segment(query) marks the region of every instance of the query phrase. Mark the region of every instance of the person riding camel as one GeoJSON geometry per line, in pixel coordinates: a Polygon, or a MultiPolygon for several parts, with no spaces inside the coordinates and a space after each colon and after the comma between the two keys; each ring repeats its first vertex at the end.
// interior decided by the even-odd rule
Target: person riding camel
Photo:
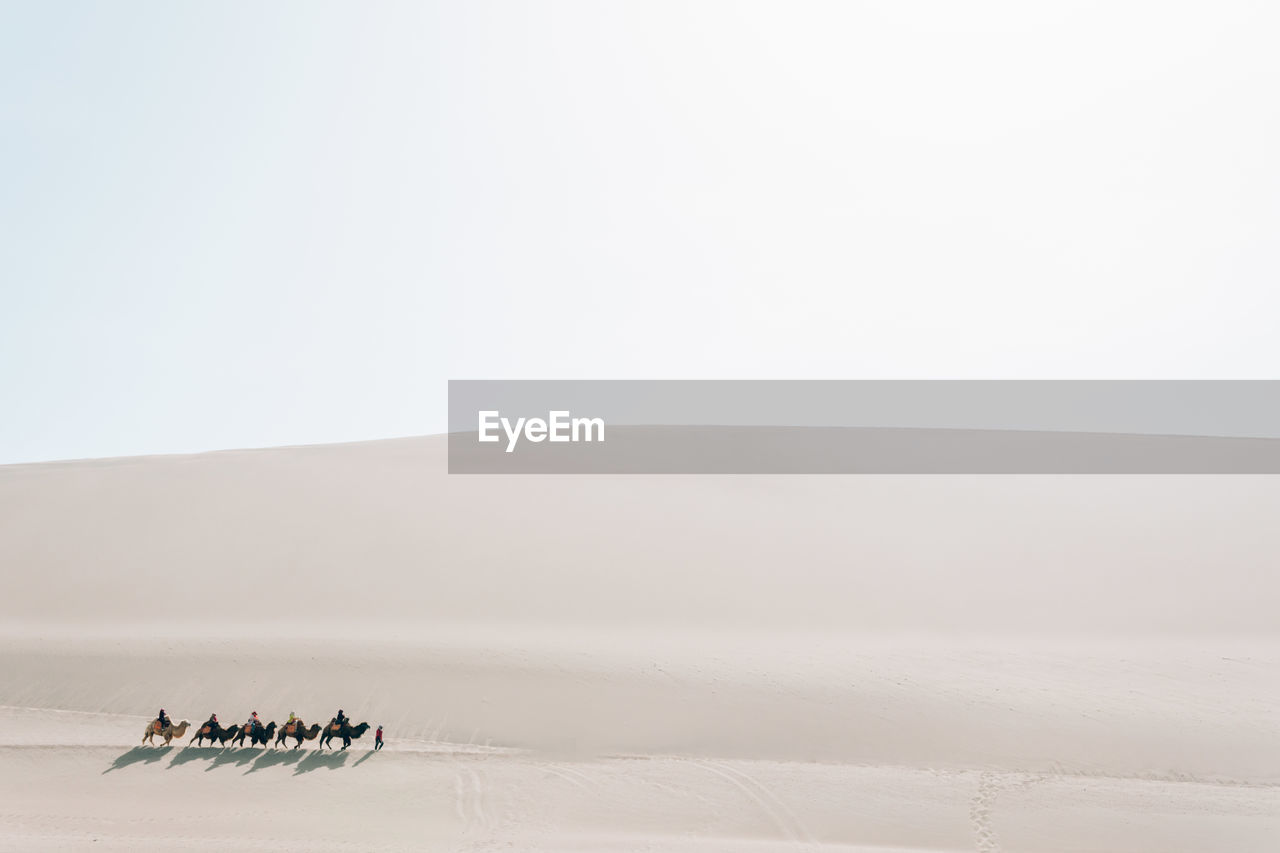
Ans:
{"type": "Polygon", "coordinates": [[[210,732],[216,731],[219,727],[216,713],[210,715],[210,718],[203,724],[202,728],[207,727],[210,732]]]}
{"type": "Polygon", "coordinates": [[[339,709],[333,721],[334,724],[338,726],[346,725],[350,723],[350,719],[346,717],[342,709],[339,709]]]}
{"type": "Polygon", "coordinates": [[[157,716],[156,720],[160,725],[160,731],[162,731],[173,724],[170,719],[166,714],[165,710],[161,708],[157,716]]]}
{"type": "Polygon", "coordinates": [[[263,726],[256,711],[253,711],[247,722],[251,732],[258,730],[263,726]]]}
{"type": "Polygon", "coordinates": [[[291,711],[284,727],[284,731],[291,734],[295,729],[295,725],[301,723],[300,717],[299,719],[295,712],[291,711]]]}

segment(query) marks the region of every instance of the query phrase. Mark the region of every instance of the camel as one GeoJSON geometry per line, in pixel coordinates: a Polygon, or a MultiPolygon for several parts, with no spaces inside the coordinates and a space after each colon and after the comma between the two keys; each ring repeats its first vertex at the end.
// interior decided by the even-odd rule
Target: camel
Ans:
{"type": "Polygon", "coordinates": [[[204,739],[208,739],[211,743],[215,742],[224,743],[235,731],[235,727],[225,729],[215,722],[211,723],[206,722],[200,726],[190,742],[194,742],[202,745],[204,739]]]}
{"type": "Polygon", "coordinates": [[[163,739],[165,746],[169,746],[172,739],[184,736],[190,724],[185,719],[176,725],[172,724],[162,727],[158,719],[148,723],[142,742],[154,745],[154,737],[158,735],[163,739]]]}
{"type": "Polygon", "coordinates": [[[232,727],[223,728],[217,737],[218,740],[221,745],[225,746],[228,740],[232,739],[241,728],[238,726],[230,726],[232,727]]]}
{"type": "Polygon", "coordinates": [[[324,729],[320,739],[320,747],[328,747],[329,741],[336,737],[341,737],[344,744],[342,749],[347,749],[350,745],[352,740],[358,738],[371,727],[366,721],[354,726],[347,724],[339,724],[331,721],[324,729]]]}
{"type": "Polygon", "coordinates": [[[255,728],[251,723],[246,723],[236,727],[230,738],[232,746],[243,745],[246,735],[249,739],[249,746],[252,747],[260,744],[265,747],[269,746],[270,739],[274,735],[277,725],[273,720],[264,726],[260,725],[255,728]]]}
{"type": "Polygon", "coordinates": [[[322,727],[318,724],[312,724],[308,729],[301,720],[297,720],[293,723],[280,726],[275,745],[279,745],[292,736],[297,742],[294,749],[300,748],[304,740],[314,740],[320,733],[322,727]]]}
{"type": "Polygon", "coordinates": [[[256,745],[260,744],[265,748],[272,745],[270,742],[277,727],[278,726],[273,720],[264,727],[260,726],[257,732],[251,734],[251,745],[256,745]]]}

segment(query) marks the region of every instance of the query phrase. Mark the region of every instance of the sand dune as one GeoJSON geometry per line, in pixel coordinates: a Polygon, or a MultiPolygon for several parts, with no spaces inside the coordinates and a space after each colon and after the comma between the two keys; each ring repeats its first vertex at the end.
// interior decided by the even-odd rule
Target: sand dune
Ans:
{"type": "Polygon", "coordinates": [[[1274,620],[1280,477],[447,477],[443,437],[349,445],[0,467],[0,755],[6,798],[0,813],[0,849],[613,850],[743,851],[785,849],[977,851],[1272,851],[1280,834],[1280,643],[1274,620]],[[161,704],[176,718],[328,717],[338,708],[388,729],[388,749],[371,755],[371,733],[345,753],[138,747],[144,722],[161,704]]]}

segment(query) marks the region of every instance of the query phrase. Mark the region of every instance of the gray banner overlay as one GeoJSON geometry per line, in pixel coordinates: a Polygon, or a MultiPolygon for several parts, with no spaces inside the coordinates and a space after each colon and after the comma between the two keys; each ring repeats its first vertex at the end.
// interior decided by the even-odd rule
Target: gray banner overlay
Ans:
{"type": "Polygon", "coordinates": [[[769,381],[454,380],[449,383],[449,469],[451,473],[849,474],[854,473],[1129,473],[1280,474],[1280,381],[769,381]]]}

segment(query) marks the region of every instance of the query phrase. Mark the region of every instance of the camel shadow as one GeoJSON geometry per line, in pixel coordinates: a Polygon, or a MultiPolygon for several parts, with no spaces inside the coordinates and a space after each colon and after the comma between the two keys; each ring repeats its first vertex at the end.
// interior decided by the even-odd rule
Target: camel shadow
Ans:
{"type": "Polygon", "coordinates": [[[103,773],[104,774],[138,763],[156,763],[171,751],[173,747],[157,747],[137,746],[118,756],[113,762],[103,773]]]}
{"type": "Polygon", "coordinates": [[[213,760],[205,772],[209,772],[222,766],[242,766],[252,761],[255,755],[259,754],[257,750],[247,747],[240,748],[228,748],[221,751],[213,760]]]}
{"type": "Polygon", "coordinates": [[[272,750],[261,755],[245,773],[245,775],[270,767],[276,766],[296,764],[302,759],[304,753],[290,750],[272,750]]]}
{"type": "Polygon", "coordinates": [[[336,769],[344,765],[347,759],[347,752],[327,752],[313,751],[308,753],[297,765],[294,770],[294,776],[322,768],[331,769],[336,769]]]}
{"type": "Polygon", "coordinates": [[[370,758],[374,755],[375,750],[369,750],[352,764],[353,767],[357,766],[370,758]]]}
{"type": "Polygon", "coordinates": [[[170,768],[201,759],[212,759],[222,751],[218,748],[212,747],[205,747],[187,746],[176,753],[169,765],[170,768]]]}

